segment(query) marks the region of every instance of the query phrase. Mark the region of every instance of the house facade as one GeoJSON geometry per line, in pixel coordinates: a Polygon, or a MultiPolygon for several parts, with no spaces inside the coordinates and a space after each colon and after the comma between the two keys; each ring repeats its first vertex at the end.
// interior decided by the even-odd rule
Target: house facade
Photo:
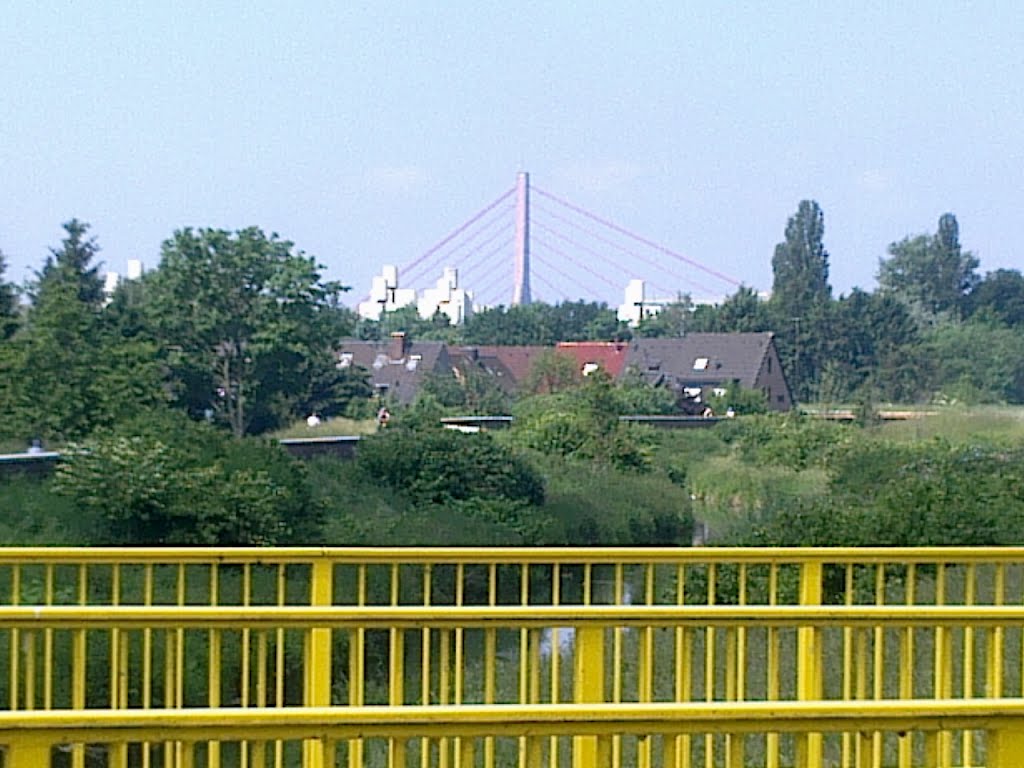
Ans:
{"type": "Polygon", "coordinates": [[[694,333],[678,338],[658,338],[636,339],[630,342],[624,372],[633,372],[652,385],[672,387],[693,398],[704,399],[714,394],[723,392],[733,381],[745,388],[763,392],[770,411],[790,411],[794,405],[790,389],[784,373],[772,332],[756,333],[694,333]]]}

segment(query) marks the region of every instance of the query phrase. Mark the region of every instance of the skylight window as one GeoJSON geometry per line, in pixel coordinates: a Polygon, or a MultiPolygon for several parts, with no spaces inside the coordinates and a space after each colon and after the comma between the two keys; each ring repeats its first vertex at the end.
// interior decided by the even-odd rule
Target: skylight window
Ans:
{"type": "Polygon", "coordinates": [[[704,357],[700,357],[695,359],[693,367],[693,370],[697,371],[701,371],[706,370],[709,362],[709,358],[704,357]]]}

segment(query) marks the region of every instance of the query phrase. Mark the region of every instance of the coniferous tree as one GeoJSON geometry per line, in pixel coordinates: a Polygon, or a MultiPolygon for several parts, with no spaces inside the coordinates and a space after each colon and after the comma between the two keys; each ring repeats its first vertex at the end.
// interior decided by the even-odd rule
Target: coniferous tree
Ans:
{"type": "Polygon", "coordinates": [[[86,237],[91,225],[74,218],[62,225],[66,235],[59,249],[51,248],[43,267],[37,274],[37,280],[31,292],[33,303],[37,302],[40,295],[55,281],[63,283],[70,282],[76,286],[77,300],[90,307],[99,307],[103,300],[103,282],[99,275],[99,263],[92,263],[100,249],[94,237],[86,237]]]}
{"type": "Polygon", "coordinates": [[[0,250],[0,341],[9,338],[17,327],[18,309],[18,294],[14,285],[3,280],[6,269],[6,260],[4,254],[0,250]]]}

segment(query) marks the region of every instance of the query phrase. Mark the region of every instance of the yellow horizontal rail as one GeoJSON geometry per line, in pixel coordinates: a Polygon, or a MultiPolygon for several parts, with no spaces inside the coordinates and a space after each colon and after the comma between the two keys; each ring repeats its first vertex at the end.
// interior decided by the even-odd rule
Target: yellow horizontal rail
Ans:
{"type": "Polygon", "coordinates": [[[919,548],[851,547],[810,547],[776,548],[740,547],[667,548],[587,547],[529,547],[519,548],[439,547],[435,548],[387,547],[174,548],[88,547],[11,547],[0,549],[0,564],[61,563],[173,563],[262,564],[307,563],[313,560],[324,559],[371,564],[459,564],[590,563],[597,564],[696,563],[795,564],[809,562],[844,564],[888,564],[995,563],[1024,562],[1024,547],[923,547],[919,548]]]}
{"type": "Polygon", "coordinates": [[[897,701],[759,702],[416,706],[290,707],[270,709],[86,710],[0,712],[0,740],[29,732],[50,733],[60,741],[299,739],[326,737],[502,736],[640,734],[748,733],[789,733],[863,731],[919,731],[1024,729],[1024,701],[1017,699],[942,701],[921,699],[897,701]]]}
{"type": "Polygon", "coordinates": [[[1024,606],[988,605],[954,606],[763,606],[694,605],[672,606],[606,606],[584,605],[552,606],[336,606],[332,607],[142,606],[40,606],[0,606],[0,628],[37,629],[177,629],[184,628],[251,629],[302,628],[393,629],[518,628],[647,627],[874,627],[997,627],[1024,626],[1024,606]]]}

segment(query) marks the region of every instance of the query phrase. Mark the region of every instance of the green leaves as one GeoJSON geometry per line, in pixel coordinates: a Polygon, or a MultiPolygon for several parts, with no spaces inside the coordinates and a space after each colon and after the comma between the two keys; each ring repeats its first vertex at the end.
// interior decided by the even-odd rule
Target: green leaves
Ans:
{"type": "Polygon", "coordinates": [[[58,469],[54,487],[95,521],[97,543],[111,544],[190,545],[270,545],[309,540],[320,524],[319,508],[312,501],[301,465],[288,458],[279,447],[252,441],[234,441],[202,425],[190,424],[182,417],[158,416],[125,424],[119,429],[98,434],[74,447],[58,469]]]}
{"type": "Polygon", "coordinates": [[[235,436],[270,429],[289,417],[304,415],[294,410],[311,405],[310,378],[317,377],[317,387],[324,385],[323,361],[335,342],[350,330],[349,316],[336,305],[341,285],[320,280],[320,266],[288,242],[253,227],[233,234],[223,230],[181,230],[163,244],[161,265],[148,284],[147,305],[159,341],[169,352],[175,378],[185,386],[179,391],[191,413],[209,412],[229,425],[235,436]]]}

